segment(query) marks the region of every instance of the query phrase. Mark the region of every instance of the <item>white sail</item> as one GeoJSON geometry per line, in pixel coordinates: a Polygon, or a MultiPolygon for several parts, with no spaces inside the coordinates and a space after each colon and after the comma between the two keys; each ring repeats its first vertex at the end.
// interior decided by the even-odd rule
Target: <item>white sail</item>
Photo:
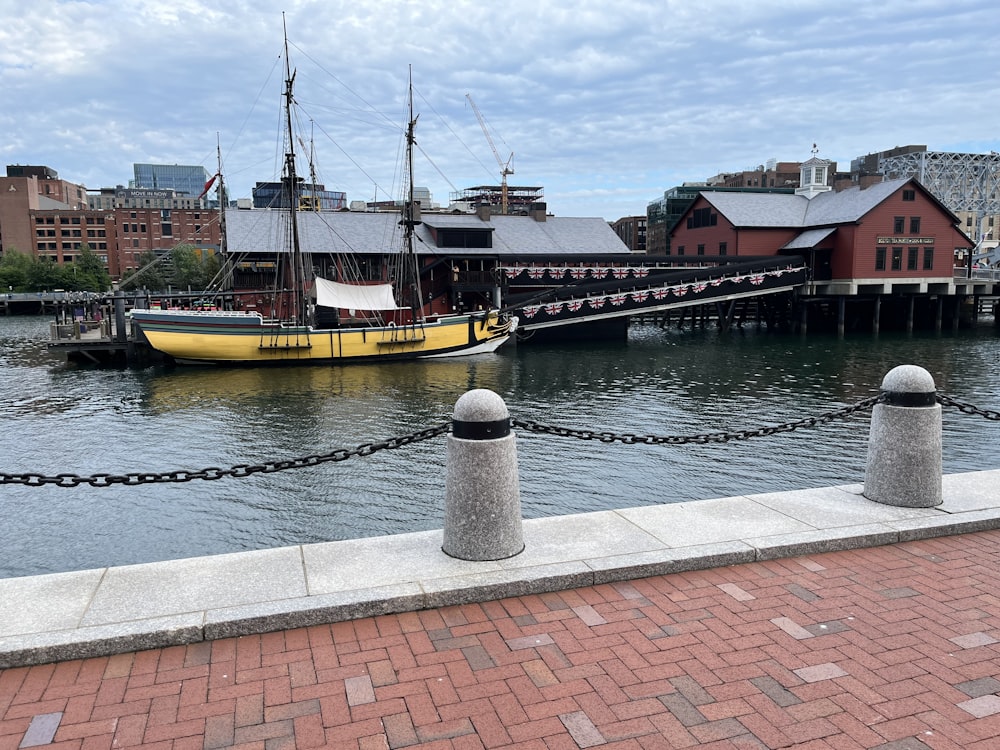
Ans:
{"type": "Polygon", "coordinates": [[[364,310],[369,311],[399,309],[405,309],[398,306],[394,298],[391,284],[383,284],[361,285],[339,283],[316,277],[317,304],[321,306],[353,310],[364,310]]]}

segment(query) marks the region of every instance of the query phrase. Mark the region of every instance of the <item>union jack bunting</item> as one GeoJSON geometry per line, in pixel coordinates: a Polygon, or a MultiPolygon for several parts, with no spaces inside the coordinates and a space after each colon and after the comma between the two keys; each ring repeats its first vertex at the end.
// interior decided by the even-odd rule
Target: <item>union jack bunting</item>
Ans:
{"type": "Polygon", "coordinates": [[[583,299],[574,299],[566,302],[567,309],[571,312],[576,312],[582,308],[583,304],[583,299]]]}
{"type": "Polygon", "coordinates": [[[716,277],[718,278],[713,278],[710,283],[712,287],[718,287],[724,281],[723,277],[716,277]]]}
{"type": "Polygon", "coordinates": [[[568,270],[572,279],[580,280],[586,278],[588,271],[588,269],[581,267],[576,267],[568,270]]]}
{"type": "Polygon", "coordinates": [[[592,309],[599,309],[604,306],[607,297],[594,297],[592,298],[588,298],[587,302],[592,309]]]}
{"type": "Polygon", "coordinates": [[[657,289],[653,289],[651,293],[654,299],[659,300],[663,300],[669,295],[670,291],[668,288],[659,288],[657,289]]]}
{"type": "Polygon", "coordinates": [[[680,297],[684,296],[688,290],[688,286],[684,285],[680,286],[671,288],[671,290],[675,296],[680,297]]]}
{"type": "Polygon", "coordinates": [[[633,273],[636,278],[646,278],[649,272],[648,268],[643,267],[633,268],[633,273]]]}
{"type": "Polygon", "coordinates": [[[648,298],[649,294],[649,290],[643,290],[641,291],[632,292],[630,296],[633,301],[637,303],[642,303],[648,298]]]}
{"type": "Polygon", "coordinates": [[[563,302],[556,302],[552,303],[545,304],[545,312],[549,315],[553,316],[558,314],[561,310],[563,306],[563,302]]]}
{"type": "Polygon", "coordinates": [[[550,278],[557,279],[561,278],[566,274],[567,270],[565,267],[556,267],[554,268],[549,268],[548,271],[550,278]]]}
{"type": "Polygon", "coordinates": [[[759,285],[763,283],[764,279],[764,274],[755,274],[750,277],[750,283],[753,285],[759,285]]]}
{"type": "Polygon", "coordinates": [[[531,318],[541,309],[541,305],[536,305],[532,306],[528,306],[521,309],[523,314],[526,318],[531,318]]]}
{"type": "Polygon", "coordinates": [[[616,306],[620,306],[624,304],[627,299],[628,295],[620,293],[612,295],[608,298],[612,305],[616,306]]]}
{"type": "Polygon", "coordinates": [[[741,283],[743,282],[745,277],[738,275],[734,275],[736,276],[730,277],[730,281],[734,283],[741,283]]]}
{"type": "Polygon", "coordinates": [[[513,267],[509,267],[504,269],[506,275],[508,279],[512,279],[521,273],[523,269],[513,267]]]}
{"type": "Polygon", "coordinates": [[[536,280],[541,279],[545,274],[547,269],[543,268],[528,268],[527,272],[530,278],[536,280]]]}
{"type": "Polygon", "coordinates": [[[695,293],[699,293],[704,291],[707,287],[707,284],[704,282],[698,282],[690,287],[695,293]]]}
{"type": "Polygon", "coordinates": [[[610,270],[615,279],[623,279],[627,277],[630,273],[630,269],[626,268],[614,268],[610,270]]]}

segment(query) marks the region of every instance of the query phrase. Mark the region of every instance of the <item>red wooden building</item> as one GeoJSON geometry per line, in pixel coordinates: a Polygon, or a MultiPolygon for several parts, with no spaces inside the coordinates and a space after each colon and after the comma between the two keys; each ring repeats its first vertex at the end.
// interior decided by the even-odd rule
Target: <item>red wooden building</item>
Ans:
{"type": "Polygon", "coordinates": [[[841,329],[843,325],[845,297],[874,302],[874,326],[878,325],[879,306],[884,302],[903,299],[908,306],[906,325],[912,327],[914,300],[920,297],[938,302],[937,322],[940,326],[942,297],[954,296],[958,302],[970,295],[989,293],[987,288],[978,289],[972,280],[955,278],[956,258],[965,256],[974,244],[959,228],[960,220],[914,178],[882,182],[863,189],[856,187],[836,192],[826,185],[829,162],[815,157],[801,165],[801,187],[792,194],[737,192],[707,192],[700,194],[671,231],[671,246],[678,256],[744,256],[798,255],[805,258],[811,268],[810,281],[799,293],[798,302],[805,297],[839,298],[841,329]]]}

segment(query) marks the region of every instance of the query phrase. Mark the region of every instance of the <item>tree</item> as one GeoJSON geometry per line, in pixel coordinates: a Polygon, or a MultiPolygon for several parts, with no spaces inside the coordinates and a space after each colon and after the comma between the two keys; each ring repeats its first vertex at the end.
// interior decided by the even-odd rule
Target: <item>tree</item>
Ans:
{"type": "Polygon", "coordinates": [[[77,291],[88,291],[101,292],[106,291],[110,288],[111,282],[110,275],[101,260],[85,242],[81,247],[77,260],[66,269],[66,283],[65,287],[77,291]]]}
{"type": "Polygon", "coordinates": [[[31,267],[35,261],[33,257],[20,252],[14,249],[7,249],[0,258],[0,287],[5,291],[25,292],[30,290],[28,284],[31,267]]]}
{"type": "Polygon", "coordinates": [[[162,261],[154,252],[148,251],[141,254],[138,259],[139,265],[139,271],[126,273],[123,277],[121,287],[125,288],[146,289],[154,291],[167,290],[168,283],[162,271],[162,261]]]}

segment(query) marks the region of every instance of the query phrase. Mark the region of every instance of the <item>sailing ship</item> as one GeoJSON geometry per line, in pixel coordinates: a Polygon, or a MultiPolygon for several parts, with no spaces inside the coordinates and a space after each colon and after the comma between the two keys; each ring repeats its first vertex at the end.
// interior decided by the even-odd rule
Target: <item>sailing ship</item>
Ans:
{"type": "MultiPolygon", "coordinates": [[[[310,279],[299,238],[300,201],[292,123],[294,73],[289,62],[287,33],[285,37],[285,83],[283,101],[287,141],[282,182],[287,192],[286,204],[289,247],[282,260],[271,310],[280,314],[266,317],[257,311],[219,310],[133,309],[132,321],[151,346],[179,363],[279,364],[376,362],[467,355],[494,351],[512,336],[518,319],[495,308],[459,314],[432,314],[420,289],[420,263],[414,248],[414,228],[421,223],[419,204],[414,201],[413,160],[416,119],[413,113],[412,73],[409,89],[409,116],[405,135],[408,190],[401,210],[402,241],[396,263],[386,265],[383,280],[332,281],[317,275],[310,279]]],[[[224,200],[220,200],[220,212],[225,212],[224,200]]],[[[225,193],[220,178],[219,195],[225,193]]]]}

